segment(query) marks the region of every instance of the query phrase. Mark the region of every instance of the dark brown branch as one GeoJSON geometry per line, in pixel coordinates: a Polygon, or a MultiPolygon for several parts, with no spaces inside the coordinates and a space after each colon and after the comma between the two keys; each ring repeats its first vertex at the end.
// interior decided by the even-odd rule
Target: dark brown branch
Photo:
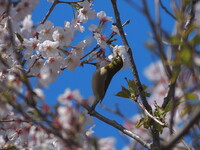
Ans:
{"type": "Polygon", "coordinates": [[[128,55],[131,65],[132,72],[134,76],[136,83],[139,93],[140,96],[142,100],[142,102],[145,107],[150,113],[152,112],[152,108],[151,107],[148,103],[146,99],[146,97],[141,83],[140,80],[137,69],[135,63],[132,52],[132,50],[129,45],[127,40],[123,29],[122,26],[119,12],[117,7],[116,0],[111,0],[115,16],[116,20],[116,23],[119,30],[119,32],[125,47],[126,47],[128,55]]]}
{"type": "MultiPolygon", "coordinates": [[[[91,115],[108,124],[112,126],[120,131],[126,135],[134,139],[138,142],[145,147],[149,149],[151,148],[150,146],[151,144],[146,142],[146,141],[139,136],[134,133],[131,131],[127,129],[121,125],[116,122],[117,121],[111,120],[103,116],[94,110],[93,110],[90,115],[91,115]]],[[[83,107],[89,111],[91,110],[91,107],[90,106],[85,104],[81,104],[83,107]]]]}
{"type": "Polygon", "coordinates": [[[71,4],[75,4],[85,1],[83,0],[75,2],[72,2],[62,1],[59,0],[58,3],[62,3],[69,4],[69,5],[71,4]]]}
{"type": "Polygon", "coordinates": [[[171,99],[173,97],[174,97],[175,88],[176,84],[176,82],[171,83],[169,84],[168,89],[167,95],[164,99],[164,101],[162,105],[162,108],[165,109],[165,108],[171,99]]]}

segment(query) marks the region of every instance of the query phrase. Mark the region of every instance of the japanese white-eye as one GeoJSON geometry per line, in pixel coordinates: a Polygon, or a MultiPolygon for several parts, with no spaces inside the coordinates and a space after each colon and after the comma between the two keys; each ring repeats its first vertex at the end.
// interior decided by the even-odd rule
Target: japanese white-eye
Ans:
{"type": "Polygon", "coordinates": [[[123,66],[123,61],[121,56],[117,55],[112,62],[96,70],[93,75],[92,80],[92,88],[94,96],[95,99],[90,111],[88,112],[91,113],[93,111],[98,103],[98,102],[102,102],[103,99],[110,83],[113,77],[123,66]]]}

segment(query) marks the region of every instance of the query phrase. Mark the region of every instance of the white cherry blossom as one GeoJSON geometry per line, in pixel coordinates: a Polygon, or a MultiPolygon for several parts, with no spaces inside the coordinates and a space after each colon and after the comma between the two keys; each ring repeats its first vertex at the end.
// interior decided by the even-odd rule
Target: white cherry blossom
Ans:
{"type": "Polygon", "coordinates": [[[97,13],[97,16],[100,20],[100,22],[104,23],[108,21],[112,21],[112,17],[109,17],[105,15],[107,14],[103,11],[99,11],[101,12],[97,13]]]}
{"type": "Polygon", "coordinates": [[[54,25],[51,21],[47,21],[43,24],[40,24],[37,29],[37,31],[39,34],[39,40],[42,41],[49,40],[53,40],[52,35],[54,31],[54,25]]]}
{"type": "Polygon", "coordinates": [[[31,75],[39,75],[40,71],[40,70],[44,64],[44,60],[40,58],[35,55],[32,55],[28,63],[28,68],[30,76],[31,75]]]}
{"type": "Polygon", "coordinates": [[[70,53],[64,61],[63,67],[67,67],[68,70],[73,71],[74,71],[76,67],[80,65],[81,61],[80,63],[80,57],[79,56],[75,56],[77,55],[75,54],[72,53],[71,55],[70,53]]]}
{"type": "Polygon", "coordinates": [[[82,4],[82,8],[78,10],[77,16],[77,20],[80,22],[85,23],[89,20],[87,19],[94,19],[96,16],[96,12],[91,9],[91,3],[89,1],[85,0],[82,4]]]}
{"type": "Polygon", "coordinates": [[[58,48],[59,44],[60,43],[48,40],[46,40],[42,43],[39,43],[38,45],[39,49],[38,49],[41,53],[42,51],[42,56],[45,57],[52,57],[60,55],[58,54],[59,52],[57,48],[58,48]]]}
{"type": "Polygon", "coordinates": [[[69,29],[68,30],[64,30],[64,29],[60,27],[57,27],[53,30],[55,30],[52,35],[54,41],[59,43],[60,48],[61,47],[65,46],[69,46],[70,42],[71,43],[73,39],[73,31],[69,29]]]}
{"type": "Polygon", "coordinates": [[[107,45],[105,40],[106,38],[106,37],[98,33],[94,33],[94,37],[97,41],[97,45],[98,44],[103,48],[105,49],[107,45]]]}

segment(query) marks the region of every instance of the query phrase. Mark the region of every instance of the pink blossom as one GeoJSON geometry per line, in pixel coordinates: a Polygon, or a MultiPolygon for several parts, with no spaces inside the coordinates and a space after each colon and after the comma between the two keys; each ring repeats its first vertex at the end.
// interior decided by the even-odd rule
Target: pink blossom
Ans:
{"type": "Polygon", "coordinates": [[[59,44],[58,42],[48,41],[50,40],[46,40],[42,43],[38,44],[39,49],[38,49],[41,53],[42,51],[42,56],[45,57],[54,57],[59,55],[59,52],[57,48],[58,48],[59,44]]]}
{"type": "Polygon", "coordinates": [[[107,45],[105,40],[106,38],[106,37],[98,33],[94,33],[94,37],[97,41],[97,45],[98,44],[103,48],[105,49],[107,45]]]}
{"type": "Polygon", "coordinates": [[[46,61],[42,67],[40,71],[40,84],[44,86],[44,87],[48,87],[48,84],[55,81],[57,77],[61,72],[61,66],[63,59],[62,57],[58,56],[56,57],[49,57],[46,61]]]}
{"type": "Polygon", "coordinates": [[[73,71],[74,71],[76,67],[80,65],[81,61],[80,63],[80,57],[73,53],[71,55],[70,53],[64,61],[63,67],[67,67],[68,70],[73,71]]]}
{"type": "Polygon", "coordinates": [[[70,104],[71,106],[71,102],[68,100],[72,100],[73,99],[79,102],[81,102],[83,98],[82,97],[80,94],[79,90],[76,90],[72,91],[68,88],[67,88],[64,93],[65,94],[63,94],[58,97],[58,101],[62,104],[70,104]]]}
{"type": "Polygon", "coordinates": [[[97,16],[103,24],[108,21],[112,21],[112,17],[109,17],[105,15],[107,14],[103,11],[99,11],[101,12],[97,13],[97,16]]]}
{"type": "Polygon", "coordinates": [[[56,31],[54,31],[52,36],[54,41],[59,43],[60,48],[61,47],[66,46],[70,46],[68,45],[72,42],[73,38],[73,30],[67,29],[69,30],[66,30],[62,29],[64,28],[58,27],[54,29],[56,31]]]}
{"type": "Polygon", "coordinates": [[[29,74],[32,75],[38,75],[40,72],[40,70],[44,64],[44,60],[40,58],[39,59],[36,55],[32,55],[28,63],[29,74]]]}
{"type": "Polygon", "coordinates": [[[100,150],[115,150],[115,145],[114,147],[115,143],[115,139],[111,137],[107,137],[109,138],[103,138],[98,141],[99,147],[100,150]]]}
{"type": "Polygon", "coordinates": [[[82,8],[78,10],[77,16],[77,20],[80,22],[85,23],[89,20],[87,19],[94,19],[96,16],[96,12],[94,12],[91,8],[91,3],[86,0],[82,3],[82,8]]]}
{"type": "Polygon", "coordinates": [[[46,40],[53,40],[52,36],[54,29],[54,25],[51,21],[47,21],[43,24],[40,24],[37,29],[37,31],[39,34],[39,40],[42,42],[46,40]]]}

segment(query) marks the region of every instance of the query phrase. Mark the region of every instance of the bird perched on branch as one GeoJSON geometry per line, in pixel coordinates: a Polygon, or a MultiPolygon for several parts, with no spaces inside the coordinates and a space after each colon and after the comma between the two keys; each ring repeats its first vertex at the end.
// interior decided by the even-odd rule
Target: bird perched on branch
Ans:
{"type": "Polygon", "coordinates": [[[100,102],[102,102],[103,99],[110,83],[113,77],[123,66],[123,61],[121,56],[117,54],[117,55],[112,62],[96,70],[93,75],[92,80],[92,88],[94,96],[95,99],[90,111],[89,110],[89,114],[95,109],[96,105],[100,102]]]}

